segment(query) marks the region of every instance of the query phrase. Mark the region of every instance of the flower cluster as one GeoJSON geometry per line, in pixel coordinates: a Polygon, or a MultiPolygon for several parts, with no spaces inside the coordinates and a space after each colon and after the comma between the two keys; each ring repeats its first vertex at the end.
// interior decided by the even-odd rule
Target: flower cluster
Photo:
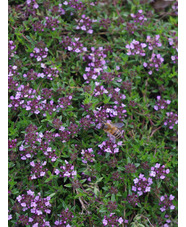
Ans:
{"type": "Polygon", "coordinates": [[[50,201],[50,197],[44,198],[41,197],[40,193],[37,193],[39,194],[35,196],[33,191],[29,190],[28,189],[27,194],[25,194],[19,195],[17,198],[18,203],[21,205],[22,209],[22,211],[26,213],[25,215],[21,215],[19,218],[19,222],[23,225],[41,226],[42,227],[46,226],[50,226],[50,224],[49,222],[45,220],[46,216],[46,214],[50,214],[51,212],[50,208],[51,206],[50,201]],[[27,216],[28,213],[32,214],[32,217],[27,216]]]}
{"type": "Polygon", "coordinates": [[[8,68],[8,76],[9,78],[15,76],[15,77],[20,74],[18,72],[18,67],[15,65],[11,66],[13,65],[9,65],[8,68]]]}
{"type": "Polygon", "coordinates": [[[174,38],[170,38],[168,39],[170,47],[171,45],[174,50],[175,48],[176,54],[176,55],[172,55],[171,57],[171,61],[172,60],[174,64],[178,62],[178,54],[177,54],[178,52],[178,38],[174,32],[173,34],[174,38]]]}
{"type": "Polygon", "coordinates": [[[168,38],[169,44],[171,47],[172,45],[172,48],[177,50],[178,46],[178,38],[174,32],[173,35],[174,37],[172,38],[168,38]]]}
{"type": "Polygon", "coordinates": [[[72,8],[76,10],[80,10],[84,8],[85,6],[82,2],[77,0],[73,0],[67,1],[65,0],[63,3],[64,6],[67,6],[72,8]]]}
{"type": "Polygon", "coordinates": [[[159,205],[163,207],[160,208],[161,212],[163,212],[169,209],[173,210],[175,207],[172,202],[172,199],[173,201],[175,197],[172,195],[169,196],[169,198],[166,194],[165,196],[161,196],[160,198],[160,202],[159,205]]]}
{"type": "Polygon", "coordinates": [[[93,20],[88,17],[85,17],[87,16],[83,14],[81,17],[81,19],[77,20],[76,18],[75,20],[78,24],[76,27],[77,31],[78,30],[86,31],[88,34],[92,34],[93,33],[92,24],[95,22],[97,22],[97,20],[93,20]]]}
{"type": "Polygon", "coordinates": [[[9,214],[10,211],[8,209],[8,220],[11,220],[12,218],[12,214],[9,214]]]}
{"type": "Polygon", "coordinates": [[[134,164],[130,163],[126,165],[125,166],[125,172],[128,173],[135,173],[136,172],[136,168],[134,164]]]}
{"type": "Polygon", "coordinates": [[[69,224],[72,220],[74,216],[73,217],[73,213],[67,208],[66,210],[63,210],[59,216],[58,220],[55,221],[55,225],[57,226],[61,226],[70,227],[72,226],[69,224]]]}
{"type": "Polygon", "coordinates": [[[102,27],[106,29],[108,29],[111,23],[111,21],[108,17],[107,19],[103,18],[99,21],[99,26],[102,27]]]}
{"type": "MultiPolygon", "coordinates": [[[[44,155],[46,159],[50,159],[52,163],[53,162],[57,159],[57,157],[55,153],[55,149],[52,150],[52,149],[49,145],[50,142],[55,140],[56,136],[56,133],[52,133],[48,131],[47,130],[44,134],[40,132],[41,133],[37,132],[37,127],[33,125],[29,125],[26,129],[26,132],[24,136],[24,141],[19,148],[20,154],[22,160],[26,160],[34,157],[37,153],[42,152],[44,155]]],[[[38,168],[38,174],[40,171],[39,169],[42,168],[42,164],[40,168],[38,164],[36,164],[38,168]]],[[[35,165],[32,161],[32,166],[35,165]]],[[[33,171],[35,170],[34,168],[33,171]]]]}
{"type": "Polygon", "coordinates": [[[91,162],[95,161],[94,160],[95,155],[93,153],[93,149],[91,148],[86,149],[88,150],[82,150],[81,155],[82,153],[82,157],[80,158],[82,158],[82,162],[85,163],[87,163],[87,161],[91,162]]]}
{"type": "Polygon", "coordinates": [[[145,193],[150,192],[151,188],[150,186],[153,182],[152,183],[152,178],[148,178],[148,180],[145,176],[144,178],[144,174],[140,174],[139,177],[140,178],[135,178],[134,181],[135,186],[132,186],[132,191],[138,192],[136,193],[140,196],[144,194],[145,193]]]}
{"type": "Polygon", "coordinates": [[[137,195],[133,193],[130,195],[131,194],[127,195],[127,200],[133,207],[137,206],[140,202],[138,196],[139,195],[137,195]]]}
{"type": "MultiPolygon", "coordinates": [[[[47,147],[45,151],[44,149],[43,152],[46,158],[49,158],[51,161],[52,162],[56,161],[57,157],[56,152],[55,154],[56,150],[54,148],[53,151],[51,147],[47,147]]],[[[42,150],[42,146],[41,148],[42,144],[39,148],[42,150]]],[[[47,144],[46,142],[45,144],[47,144]]]]}
{"type": "Polygon", "coordinates": [[[13,58],[16,53],[15,49],[16,47],[16,45],[14,45],[14,42],[10,40],[8,43],[8,59],[11,60],[12,56],[13,58]]]}
{"type": "Polygon", "coordinates": [[[154,177],[158,179],[165,179],[165,175],[169,173],[170,171],[169,169],[165,169],[165,165],[162,165],[162,167],[159,163],[155,163],[157,164],[153,167],[151,167],[151,171],[149,175],[150,177],[154,177]]]}
{"type": "Polygon", "coordinates": [[[148,44],[148,49],[150,50],[152,50],[156,47],[161,47],[162,45],[162,44],[159,39],[160,37],[160,35],[155,35],[155,37],[147,36],[146,41],[148,44]]]}
{"type": "Polygon", "coordinates": [[[10,93],[12,89],[12,91],[18,90],[17,89],[17,88],[19,84],[18,82],[14,80],[11,76],[8,76],[8,89],[10,93]]]}
{"type": "Polygon", "coordinates": [[[121,84],[121,90],[126,90],[130,93],[132,88],[132,84],[128,79],[127,81],[123,81],[121,84]]]}
{"type": "Polygon", "coordinates": [[[29,7],[31,8],[32,6],[33,9],[37,9],[39,6],[36,1],[37,0],[27,0],[26,2],[29,7]]]}
{"type": "Polygon", "coordinates": [[[72,95],[67,96],[63,97],[62,97],[58,99],[58,106],[57,104],[56,108],[60,108],[65,109],[72,104],[71,99],[72,101],[72,95]]]}
{"type": "MultiPolygon", "coordinates": [[[[119,108],[120,107],[124,107],[126,106],[122,103],[123,101],[126,97],[125,95],[120,93],[120,91],[121,89],[117,87],[118,88],[115,88],[111,87],[107,89],[108,97],[110,97],[114,102],[114,104],[120,104],[118,107],[114,106],[114,108],[115,110],[119,108]]],[[[123,112],[124,113],[127,111],[123,112]]]]}
{"type": "Polygon", "coordinates": [[[61,176],[64,177],[73,178],[71,179],[75,178],[73,177],[77,175],[77,171],[74,170],[74,166],[73,165],[68,163],[69,162],[65,160],[65,165],[60,167],[60,169],[63,169],[61,170],[62,172],[62,176],[61,174],[59,175],[60,171],[59,169],[56,169],[55,172],[57,176],[58,174],[61,178],[61,176]]]}
{"type": "Polygon", "coordinates": [[[119,152],[119,147],[117,146],[122,146],[122,142],[120,141],[116,144],[111,141],[111,140],[108,140],[104,141],[100,144],[98,146],[100,149],[98,153],[103,154],[101,153],[105,152],[109,153],[114,154],[119,152]]]}
{"type": "Polygon", "coordinates": [[[176,0],[172,6],[172,8],[177,16],[178,14],[178,0],[176,0]]]}
{"type": "Polygon", "coordinates": [[[175,65],[178,61],[178,55],[172,55],[171,58],[172,61],[175,65]]]}
{"type": "Polygon", "coordinates": [[[137,27],[133,22],[131,23],[132,22],[127,22],[126,25],[126,29],[130,34],[134,34],[134,32],[137,28],[137,27]]]}
{"type": "Polygon", "coordinates": [[[17,139],[11,139],[13,140],[8,140],[8,149],[12,149],[11,150],[16,148],[17,144],[17,139]]]}
{"type": "Polygon", "coordinates": [[[86,52],[87,50],[87,48],[83,46],[83,44],[78,40],[81,39],[77,37],[71,38],[67,36],[65,36],[60,44],[62,44],[63,47],[70,52],[74,52],[79,53],[86,52]]]}
{"type": "Polygon", "coordinates": [[[108,84],[112,83],[110,82],[113,81],[116,77],[116,75],[111,72],[103,72],[100,76],[101,80],[105,83],[108,84]]]}
{"type": "Polygon", "coordinates": [[[36,15],[36,11],[39,7],[39,6],[36,1],[37,0],[26,0],[26,5],[25,16],[34,15],[35,16],[36,15]]]}
{"type": "Polygon", "coordinates": [[[148,45],[144,43],[141,43],[138,41],[134,39],[131,43],[126,45],[127,51],[127,55],[136,55],[145,56],[145,52],[144,48],[148,45]]]}
{"type": "Polygon", "coordinates": [[[41,22],[43,21],[36,21],[33,23],[32,24],[33,29],[36,33],[36,31],[41,32],[43,32],[45,27],[43,23],[41,22]]]}
{"type": "MultiPolygon", "coordinates": [[[[167,223],[162,226],[165,227],[169,227],[168,223],[169,225],[171,222],[170,218],[168,214],[165,214],[165,218],[167,219],[166,222],[167,223]]],[[[160,224],[162,224],[161,222],[160,224]]]]}
{"type": "Polygon", "coordinates": [[[83,130],[87,130],[88,128],[92,127],[93,124],[94,126],[94,122],[93,122],[91,117],[89,116],[91,115],[86,115],[86,116],[80,119],[79,123],[81,127],[83,130]]]}
{"type": "Polygon", "coordinates": [[[28,81],[35,81],[37,79],[38,75],[39,74],[32,69],[31,69],[29,70],[28,70],[26,74],[23,74],[23,77],[28,81]]]}
{"type": "Polygon", "coordinates": [[[84,74],[83,75],[84,81],[85,79],[87,84],[88,83],[90,82],[89,79],[94,79],[94,80],[100,75],[103,70],[107,68],[105,58],[108,56],[104,53],[105,51],[102,46],[97,49],[93,47],[91,47],[91,51],[92,51],[89,55],[85,55],[83,56],[83,60],[88,62],[88,67],[85,68],[86,73],[84,74]]]}
{"type": "MultiPolygon", "coordinates": [[[[110,117],[112,118],[117,117],[121,120],[127,116],[126,113],[126,108],[125,110],[126,105],[122,103],[119,105],[115,105],[113,106],[109,105],[105,105],[98,108],[97,109],[94,113],[95,118],[100,119],[108,119],[110,117]]],[[[99,123],[96,127],[97,129],[101,128],[101,123],[99,123]]]]}
{"type": "Polygon", "coordinates": [[[166,109],[167,107],[171,102],[172,101],[168,100],[161,99],[161,96],[157,96],[157,101],[154,107],[155,110],[157,111],[162,109],[166,109]]]}
{"type": "Polygon", "coordinates": [[[30,164],[32,167],[31,171],[31,175],[30,179],[33,180],[33,179],[37,179],[46,175],[46,173],[48,170],[49,169],[43,167],[48,163],[45,161],[42,163],[41,162],[35,163],[33,160],[31,163],[30,161],[30,164]]]}
{"type": "Polygon", "coordinates": [[[112,202],[114,201],[108,201],[108,204],[106,206],[108,210],[108,211],[112,212],[112,211],[117,209],[118,205],[117,207],[116,201],[112,202]]]}
{"type": "Polygon", "coordinates": [[[43,73],[39,73],[38,76],[39,77],[43,78],[45,77],[50,80],[53,80],[53,77],[58,77],[58,75],[59,71],[55,69],[57,68],[56,67],[52,68],[53,67],[48,67],[43,63],[41,63],[41,67],[43,68],[43,73]]]}
{"type": "MultiPolygon", "coordinates": [[[[100,96],[104,94],[107,94],[108,92],[104,87],[103,85],[100,85],[100,82],[95,82],[95,87],[93,93],[93,94],[95,97],[100,96]]],[[[96,76],[94,77],[92,77],[92,79],[96,79],[98,77],[96,76]]]]}
{"type": "MultiPolygon", "coordinates": [[[[104,226],[118,226],[123,223],[123,218],[122,217],[118,218],[115,214],[116,213],[112,213],[108,216],[110,217],[104,216],[104,218],[102,222],[104,226]]],[[[127,223],[126,221],[125,223],[127,223]]]]}
{"type": "Polygon", "coordinates": [[[37,59],[37,61],[41,61],[45,58],[47,57],[48,53],[48,49],[43,42],[39,42],[37,45],[37,47],[35,47],[33,51],[30,55],[30,57],[33,57],[37,59]]]}
{"type": "Polygon", "coordinates": [[[43,5],[50,13],[51,11],[51,15],[56,16],[61,16],[66,14],[64,13],[66,13],[64,9],[63,10],[64,5],[60,4],[51,6],[50,3],[50,2],[45,1],[44,0],[43,5]]]}
{"type": "Polygon", "coordinates": [[[164,125],[169,127],[169,129],[173,129],[174,127],[174,126],[178,124],[178,115],[175,113],[171,112],[167,112],[166,115],[167,115],[167,119],[165,120],[164,125]]]}
{"type": "Polygon", "coordinates": [[[135,24],[138,24],[143,25],[147,20],[147,19],[143,14],[143,10],[138,10],[137,14],[130,14],[133,19],[135,24]]]}
{"type": "Polygon", "coordinates": [[[50,29],[54,31],[55,29],[56,31],[56,27],[57,28],[59,23],[60,23],[58,19],[57,18],[49,17],[45,17],[44,27],[50,29]]]}
{"type": "Polygon", "coordinates": [[[77,134],[80,130],[78,125],[75,123],[70,123],[69,127],[68,128],[69,133],[72,138],[75,138],[73,137],[77,136],[77,134]]]}
{"type": "Polygon", "coordinates": [[[151,57],[151,58],[148,63],[144,62],[143,65],[145,68],[149,69],[151,70],[147,73],[150,75],[151,75],[154,68],[157,72],[159,69],[159,68],[164,61],[164,58],[159,54],[155,54],[153,53],[151,57]]]}

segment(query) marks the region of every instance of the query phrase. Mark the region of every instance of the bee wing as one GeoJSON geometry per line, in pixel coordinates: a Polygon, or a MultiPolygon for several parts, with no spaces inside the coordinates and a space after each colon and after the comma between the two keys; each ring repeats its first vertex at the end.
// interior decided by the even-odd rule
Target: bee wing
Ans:
{"type": "Polygon", "coordinates": [[[108,136],[113,143],[117,142],[116,141],[116,140],[115,136],[111,135],[113,134],[107,133],[108,136]]]}
{"type": "Polygon", "coordinates": [[[111,123],[118,128],[120,128],[124,126],[124,124],[122,123],[111,123]]]}

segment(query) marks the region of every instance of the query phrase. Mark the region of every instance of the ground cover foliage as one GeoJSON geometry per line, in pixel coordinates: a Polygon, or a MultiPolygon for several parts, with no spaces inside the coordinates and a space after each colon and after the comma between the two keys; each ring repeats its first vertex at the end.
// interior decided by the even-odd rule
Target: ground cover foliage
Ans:
{"type": "Polygon", "coordinates": [[[177,1],[126,1],[122,0],[106,1],[82,1],[72,0],[62,1],[54,0],[48,1],[36,0],[18,1],[9,1],[9,64],[8,68],[9,100],[9,226],[79,226],[137,226],[177,226],[177,125],[178,121],[177,110],[177,22],[177,1]],[[123,122],[123,138],[112,141],[103,129],[104,121],[116,123],[123,122]]]}

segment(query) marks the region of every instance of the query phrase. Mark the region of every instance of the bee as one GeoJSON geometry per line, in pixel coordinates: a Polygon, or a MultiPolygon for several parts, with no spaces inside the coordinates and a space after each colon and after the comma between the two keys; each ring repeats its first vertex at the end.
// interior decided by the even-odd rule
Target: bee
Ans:
{"type": "Polygon", "coordinates": [[[123,137],[123,133],[124,131],[120,129],[125,125],[122,123],[107,123],[107,121],[103,120],[102,123],[103,123],[102,128],[107,134],[109,138],[110,138],[113,143],[115,143],[116,139],[121,139],[123,137]]]}

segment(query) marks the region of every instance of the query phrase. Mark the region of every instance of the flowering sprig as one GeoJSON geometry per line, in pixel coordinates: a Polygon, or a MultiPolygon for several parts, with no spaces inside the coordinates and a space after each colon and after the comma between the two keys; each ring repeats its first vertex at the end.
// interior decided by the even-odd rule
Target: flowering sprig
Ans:
{"type": "Polygon", "coordinates": [[[42,198],[40,193],[37,193],[39,194],[35,196],[33,191],[29,190],[28,189],[27,194],[24,194],[20,195],[16,198],[21,207],[22,207],[22,211],[26,213],[25,214],[21,216],[20,215],[19,222],[25,220],[21,224],[36,226],[42,226],[40,227],[46,226],[50,226],[50,223],[45,220],[46,216],[46,214],[50,214],[51,213],[50,206],[51,208],[50,200],[51,198],[50,197],[42,198]],[[32,217],[28,217],[27,215],[28,213],[32,214],[32,217]]]}
{"type": "Polygon", "coordinates": [[[151,50],[152,50],[157,47],[161,47],[162,45],[162,44],[159,39],[160,39],[160,35],[155,35],[155,37],[152,37],[148,35],[146,39],[146,41],[148,44],[148,49],[151,50]]]}
{"type": "Polygon", "coordinates": [[[62,48],[63,47],[70,52],[74,52],[79,53],[86,52],[87,50],[87,48],[83,46],[83,45],[80,41],[79,42],[80,38],[76,37],[71,38],[67,36],[65,36],[60,44],[62,44],[62,48]]]}
{"type": "Polygon", "coordinates": [[[171,194],[168,198],[168,195],[162,196],[161,195],[159,205],[163,207],[160,208],[161,212],[167,211],[168,209],[172,210],[176,208],[175,207],[172,202],[172,199],[173,201],[175,197],[171,194]]]}
{"type": "Polygon", "coordinates": [[[161,180],[165,179],[166,176],[165,175],[169,174],[170,170],[169,169],[165,169],[165,165],[162,165],[162,167],[159,163],[155,163],[157,164],[153,167],[151,167],[151,171],[149,175],[151,177],[153,177],[157,179],[163,179],[161,180]]]}
{"type": "Polygon", "coordinates": [[[152,74],[153,70],[154,70],[158,71],[160,67],[164,61],[164,59],[160,54],[156,54],[152,53],[151,59],[147,62],[149,63],[145,62],[144,61],[143,66],[148,69],[149,69],[151,70],[147,73],[150,75],[152,74]]]}
{"type": "Polygon", "coordinates": [[[172,8],[177,16],[178,14],[178,0],[177,0],[173,3],[172,8]]]}
{"type": "Polygon", "coordinates": [[[108,17],[107,19],[103,18],[99,20],[99,26],[104,28],[107,29],[108,29],[111,23],[111,21],[108,17]]]}
{"type": "Polygon", "coordinates": [[[12,57],[14,57],[15,53],[16,55],[15,47],[16,49],[16,45],[14,45],[14,43],[11,39],[8,43],[8,57],[10,61],[12,57]]]}
{"type": "Polygon", "coordinates": [[[44,27],[52,30],[55,31],[58,26],[60,22],[57,18],[49,17],[45,17],[44,27]]]}
{"type": "Polygon", "coordinates": [[[28,6],[33,9],[37,9],[39,6],[36,1],[37,0],[27,0],[26,2],[27,6],[28,6]]]}
{"type": "Polygon", "coordinates": [[[91,148],[89,148],[85,150],[82,150],[81,155],[82,153],[82,157],[80,158],[82,158],[82,162],[84,163],[88,163],[89,160],[89,162],[93,162],[96,160],[94,159],[95,155],[93,153],[93,149],[91,148]]]}
{"type": "Polygon", "coordinates": [[[178,38],[174,32],[173,35],[175,37],[168,38],[169,44],[171,47],[172,45],[172,48],[177,50],[178,46],[178,38]]]}
{"type": "MultiPolygon", "coordinates": [[[[86,6],[80,1],[76,0],[66,0],[63,2],[63,6],[67,6],[72,8],[76,10],[77,11],[82,9],[86,6]]],[[[72,11],[71,14],[72,15],[73,15],[72,11]]],[[[60,6],[62,5],[60,4],[59,4],[60,6]]]]}
{"type": "Polygon", "coordinates": [[[136,193],[140,196],[143,195],[143,194],[151,191],[151,189],[150,185],[153,183],[152,178],[148,178],[148,180],[145,176],[144,178],[144,174],[140,174],[139,177],[140,178],[135,178],[134,181],[135,186],[132,186],[132,191],[138,192],[136,193]]]}
{"type": "Polygon", "coordinates": [[[72,164],[68,163],[69,162],[65,160],[65,165],[60,167],[61,170],[57,169],[55,171],[56,175],[58,175],[64,177],[72,178],[73,180],[74,176],[78,175],[77,174],[77,171],[74,170],[74,166],[72,164]],[[62,175],[59,173],[62,172],[62,175]]]}
{"type": "Polygon", "coordinates": [[[119,146],[122,146],[122,142],[120,141],[117,143],[116,144],[109,140],[105,140],[107,141],[104,141],[100,144],[97,146],[100,148],[99,153],[101,152],[101,155],[103,151],[104,152],[114,154],[119,152],[119,146]]]}
{"type": "Polygon", "coordinates": [[[9,138],[8,143],[8,149],[14,150],[16,148],[17,144],[17,139],[14,139],[10,140],[9,138]]]}
{"type": "Polygon", "coordinates": [[[11,220],[12,218],[12,214],[9,214],[10,211],[8,209],[8,220],[11,220]]]}
{"type": "Polygon", "coordinates": [[[77,31],[78,30],[86,31],[88,34],[92,34],[93,33],[92,24],[95,22],[97,22],[97,20],[91,19],[84,14],[80,17],[82,18],[78,20],[79,19],[75,19],[75,21],[76,21],[78,25],[76,27],[77,31]]]}
{"type": "Polygon", "coordinates": [[[66,210],[63,210],[59,216],[58,220],[55,221],[55,225],[58,226],[72,227],[71,226],[70,224],[69,224],[72,220],[74,216],[72,212],[67,208],[66,210]]]}
{"type": "Polygon", "coordinates": [[[127,201],[134,207],[138,205],[139,204],[140,204],[139,198],[138,195],[137,195],[133,193],[130,195],[131,194],[127,195],[127,201]]]}
{"type": "Polygon", "coordinates": [[[130,163],[126,165],[125,166],[125,172],[128,173],[135,173],[136,172],[136,168],[134,164],[130,163]]]}
{"type": "MultiPolygon", "coordinates": [[[[101,85],[100,86],[100,82],[95,82],[95,87],[93,93],[93,94],[95,97],[100,96],[104,95],[102,94],[107,94],[108,92],[108,90],[103,87],[105,86],[101,85]]],[[[92,77],[92,79],[96,79],[98,77],[96,76],[97,77],[92,77]]]]}
{"type": "Polygon", "coordinates": [[[126,29],[130,34],[134,34],[134,33],[137,28],[137,27],[134,22],[127,22],[126,25],[126,29]]]}
{"type": "Polygon", "coordinates": [[[162,109],[166,109],[167,107],[171,102],[172,101],[168,100],[161,99],[161,96],[157,96],[157,101],[154,107],[155,110],[157,111],[162,109]]]}
{"type": "Polygon", "coordinates": [[[170,112],[168,112],[166,113],[167,117],[164,123],[164,125],[169,127],[169,129],[173,129],[176,124],[177,126],[178,122],[178,115],[176,113],[170,112]]]}
{"type": "Polygon", "coordinates": [[[145,52],[144,48],[148,45],[144,43],[141,43],[138,41],[134,39],[131,43],[126,45],[127,51],[127,55],[136,55],[145,56],[145,52]]]}
{"type": "MultiPolygon", "coordinates": [[[[94,114],[95,118],[100,119],[100,120],[103,119],[108,119],[109,117],[113,118],[117,117],[121,120],[127,116],[126,112],[127,112],[125,108],[126,108],[126,105],[122,103],[119,105],[113,105],[115,106],[109,105],[105,105],[98,108],[96,109],[98,110],[94,110],[94,114]]],[[[99,123],[96,127],[97,129],[101,128],[101,122],[99,122],[99,123]]],[[[121,97],[124,99],[125,97],[126,96],[121,97]]]]}
{"type": "Polygon", "coordinates": [[[48,170],[49,169],[43,167],[48,163],[45,161],[43,163],[39,162],[35,163],[33,160],[31,163],[30,161],[30,165],[32,166],[31,172],[31,176],[30,178],[31,180],[40,178],[46,175],[46,173],[48,170]]]}
{"type": "Polygon", "coordinates": [[[32,57],[36,58],[37,61],[41,61],[47,57],[48,53],[48,49],[43,42],[39,42],[37,45],[37,47],[35,47],[33,51],[30,55],[30,57],[34,58],[32,57]]]}
{"type": "Polygon", "coordinates": [[[59,98],[58,101],[58,105],[56,106],[57,110],[58,108],[63,109],[65,109],[72,104],[72,100],[71,102],[72,98],[72,95],[67,95],[67,96],[59,98]]]}
{"type": "Polygon", "coordinates": [[[26,72],[28,73],[23,74],[23,77],[28,81],[35,81],[37,79],[38,75],[39,74],[32,69],[31,69],[26,72]]]}
{"type": "MultiPolygon", "coordinates": [[[[119,217],[119,218],[114,214],[116,213],[110,213],[109,217],[105,216],[104,217],[103,221],[102,222],[104,226],[118,226],[124,222],[122,221],[124,221],[122,217],[119,217]]],[[[126,221],[125,219],[125,223],[128,223],[127,219],[126,221]]]]}
{"type": "Polygon", "coordinates": [[[115,109],[117,109],[122,106],[123,107],[124,107],[126,106],[122,103],[125,98],[126,100],[126,96],[125,95],[120,93],[121,91],[121,89],[119,87],[115,88],[112,87],[107,89],[108,97],[109,97],[113,100],[116,105],[119,104],[121,104],[117,106],[117,108],[116,107],[115,105],[114,108],[115,109]]]}
{"type": "Polygon", "coordinates": [[[88,55],[84,55],[82,59],[88,63],[86,69],[85,67],[85,72],[87,73],[83,74],[84,81],[85,79],[86,81],[86,83],[88,83],[90,82],[89,79],[97,79],[97,78],[101,73],[104,69],[107,69],[105,57],[106,59],[107,55],[105,53],[106,51],[107,50],[102,47],[97,48],[91,47],[91,51],[93,51],[88,55]]]}
{"type": "Polygon", "coordinates": [[[138,25],[138,24],[143,25],[147,20],[147,19],[143,14],[143,10],[138,10],[137,14],[130,14],[130,15],[133,19],[134,23],[138,25]]]}
{"type": "Polygon", "coordinates": [[[86,116],[80,119],[79,124],[80,125],[82,129],[86,130],[94,125],[95,125],[95,124],[90,116],[91,115],[86,115],[86,116]]]}
{"type": "Polygon", "coordinates": [[[175,64],[179,63],[178,62],[178,55],[172,55],[171,58],[172,62],[175,64]]]}
{"type": "Polygon", "coordinates": [[[48,67],[43,63],[41,63],[41,67],[43,68],[43,73],[38,74],[38,77],[42,77],[43,79],[45,77],[50,80],[53,80],[54,77],[58,77],[58,75],[59,71],[55,68],[57,67],[51,68],[53,67],[48,67]]]}
{"type": "Polygon", "coordinates": [[[10,78],[11,77],[15,77],[16,79],[16,75],[17,77],[20,73],[19,74],[17,65],[9,65],[8,68],[8,77],[10,78]]]}

